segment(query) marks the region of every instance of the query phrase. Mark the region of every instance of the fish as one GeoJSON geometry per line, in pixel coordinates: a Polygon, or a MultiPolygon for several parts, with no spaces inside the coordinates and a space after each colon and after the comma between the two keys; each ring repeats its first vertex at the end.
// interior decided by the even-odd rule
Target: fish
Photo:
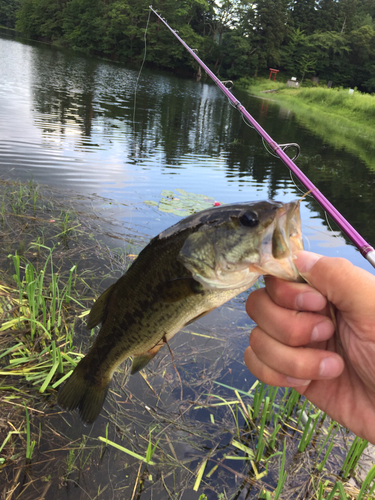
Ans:
{"type": "Polygon", "coordinates": [[[115,370],[128,357],[133,356],[131,371],[132,375],[142,369],[177,332],[252,286],[260,275],[270,275],[292,281],[300,281],[299,273],[294,263],[294,253],[303,248],[299,202],[256,201],[228,204],[210,208],[184,218],[152,239],[140,253],[122,277],[99,296],[89,314],[87,324],[89,331],[101,323],[101,327],[87,355],[82,358],[59,393],[57,402],[61,408],[71,411],[78,408],[81,420],[86,424],[92,424],[99,415],[115,370]]]}

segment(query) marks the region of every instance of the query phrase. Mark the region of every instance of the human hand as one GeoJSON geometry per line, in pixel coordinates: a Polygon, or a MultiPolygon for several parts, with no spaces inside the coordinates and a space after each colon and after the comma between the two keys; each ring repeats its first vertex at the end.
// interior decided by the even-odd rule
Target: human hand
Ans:
{"type": "Polygon", "coordinates": [[[345,259],[323,257],[312,252],[298,252],[295,263],[301,274],[309,284],[293,283],[270,277],[265,277],[266,287],[250,294],[246,305],[247,313],[257,324],[250,336],[250,345],[245,352],[245,363],[249,370],[258,378],[269,385],[293,387],[332,418],[358,435],[375,444],[375,276],[353,265],[345,259]],[[337,326],[335,330],[327,300],[331,303],[335,311],[337,326]]]}

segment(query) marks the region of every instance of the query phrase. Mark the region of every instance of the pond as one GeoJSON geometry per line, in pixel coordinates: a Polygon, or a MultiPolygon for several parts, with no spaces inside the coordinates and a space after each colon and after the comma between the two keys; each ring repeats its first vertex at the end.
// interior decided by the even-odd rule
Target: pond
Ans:
{"type": "MultiPolygon", "coordinates": [[[[85,210],[108,222],[95,227],[108,246],[127,248],[130,241],[137,250],[152,237],[179,220],[176,214],[159,211],[156,206],[165,191],[171,191],[177,199],[187,193],[201,194],[223,203],[274,199],[286,202],[303,196],[304,190],[279,160],[268,153],[256,132],[250,128],[217,88],[208,82],[199,82],[156,71],[133,68],[21,39],[4,30],[0,37],[0,175],[3,180],[29,182],[31,178],[59,200],[79,200],[85,210]],[[108,228],[115,220],[117,239],[108,234],[108,228]]],[[[180,400],[180,383],[167,353],[151,363],[150,372],[127,379],[122,371],[118,376],[105,412],[92,428],[83,427],[76,414],[63,413],[50,401],[49,412],[43,420],[34,415],[33,426],[37,441],[31,470],[17,469],[5,471],[8,485],[18,491],[18,498],[113,498],[136,499],[179,498],[195,500],[204,491],[208,498],[252,498],[243,463],[234,462],[212,473],[215,483],[206,478],[206,487],[193,492],[196,471],[206,456],[219,463],[232,437],[228,413],[219,407],[212,413],[203,404],[204,398],[213,392],[212,401],[234,397],[233,390],[223,388],[222,384],[247,392],[256,381],[243,365],[243,351],[247,344],[251,323],[244,310],[245,294],[241,295],[174,337],[171,344],[183,383],[183,396],[180,400]],[[112,448],[94,445],[90,439],[103,435],[127,448],[147,449],[148,428],[164,451],[165,471],[138,468],[138,462],[112,448]]],[[[303,151],[296,163],[370,244],[375,245],[375,173],[361,159],[314,136],[293,113],[270,100],[252,97],[234,89],[234,94],[277,143],[297,142],[303,151]]],[[[310,196],[301,202],[302,226],[306,248],[328,256],[343,256],[362,268],[373,271],[370,265],[340,232],[310,196]]],[[[277,484],[277,477],[267,476],[268,484],[277,484]]]]}

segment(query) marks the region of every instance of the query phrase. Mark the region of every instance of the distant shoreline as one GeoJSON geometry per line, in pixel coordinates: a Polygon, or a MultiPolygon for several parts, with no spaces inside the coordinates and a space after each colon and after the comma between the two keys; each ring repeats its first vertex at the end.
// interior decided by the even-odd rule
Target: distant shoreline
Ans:
{"type": "Polygon", "coordinates": [[[361,158],[371,170],[375,171],[375,95],[364,94],[356,90],[349,95],[349,89],[337,88],[328,89],[324,87],[302,87],[298,89],[287,88],[284,82],[276,82],[264,79],[260,79],[248,85],[244,85],[245,80],[238,81],[240,87],[254,97],[264,99],[283,106],[294,113],[297,121],[331,145],[345,149],[361,158]],[[276,90],[271,93],[263,91],[272,89],[276,90]]]}

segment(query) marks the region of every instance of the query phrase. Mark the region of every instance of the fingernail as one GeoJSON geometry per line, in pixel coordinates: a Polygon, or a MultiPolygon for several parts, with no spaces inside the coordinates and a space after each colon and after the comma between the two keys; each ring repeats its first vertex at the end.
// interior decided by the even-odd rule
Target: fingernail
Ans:
{"type": "Polygon", "coordinates": [[[307,292],[299,294],[296,298],[296,307],[301,310],[315,311],[319,311],[324,308],[326,304],[326,300],[320,293],[311,291],[312,292],[307,292]]]}
{"type": "Polygon", "coordinates": [[[338,360],[336,357],[327,357],[321,361],[319,369],[319,376],[323,378],[334,378],[338,376],[342,371],[342,363],[339,358],[338,360]]]}
{"type": "Polygon", "coordinates": [[[291,377],[288,377],[286,378],[288,385],[296,387],[305,386],[309,384],[310,384],[311,380],[300,379],[291,377]]]}
{"type": "Polygon", "coordinates": [[[314,342],[328,340],[333,335],[334,331],[334,326],[332,322],[328,321],[324,321],[320,323],[319,323],[313,328],[311,336],[311,342],[314,342]]]}
{"type": "Polygon", "coordinates": [[[305,251],[301,251],[297,253],[297,258],[295,262],[297,268],[302,274],[309,271],[320,258],[322,258],[322,255],[317,254],[310,252],[305,251]]]}

